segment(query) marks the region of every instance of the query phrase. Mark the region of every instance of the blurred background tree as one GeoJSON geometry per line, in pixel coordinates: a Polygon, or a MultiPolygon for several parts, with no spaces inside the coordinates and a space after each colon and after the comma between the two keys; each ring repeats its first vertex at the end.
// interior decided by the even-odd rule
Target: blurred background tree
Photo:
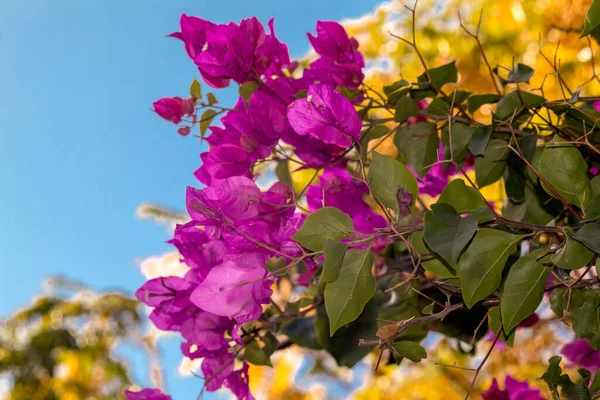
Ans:
{"type": "MultiPolygon", "coordinates": [[[[132,385],[131,372],[122,357],[118,357],[115,351],[118,346],[134,345],[137,351],[141,350],[156,358],[154,341],[142,334],[142,322],[139,302],[134,298],[115,292],[97,292],[79,283],[62,278],[51,278],[46,281],[47,292],[33,300],[31,305],[15,313],[0,325],[0,376],[9,382],[8,400],[85,400],[89,399],[104,400],[124,399],[124,390],[132,385]]],[[[151,364],[153,380],[160,384],[160,370],[156,361],[151,364]]]]}

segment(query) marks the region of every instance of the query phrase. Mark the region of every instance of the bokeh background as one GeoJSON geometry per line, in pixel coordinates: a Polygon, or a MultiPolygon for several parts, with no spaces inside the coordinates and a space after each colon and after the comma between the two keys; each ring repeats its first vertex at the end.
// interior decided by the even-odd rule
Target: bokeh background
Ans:
{"type": "MultiPolygon", "coordinates": [[[[179,42],[165,36],[178,28],[179,15],[185,13],[222,23],[255,15],[264,23],[274,15],[277,34],[296,58],[311,57],[305,33],[314,31],[316,20],[342,20],[368,58],[368,83],[378,88],[401,75],[413,80],[419,72],[415,56],[404,44],[390,37],[389,32],[410,37],[407,1],[340,0],[289,2],[270,0],[172,1],[156,0],[7,0],[0,2],[0,183],[0,280],[0,399],[117,399],[122,387],[162,385],[177,400],[194,399],[202,387],[202,380],[192,375],[193,365],[181,360],[178,337],[157,334],[146,322],[146,311],[130,299],[134,291],[149,277],[168,274],[180,268],[177,255],[166,242],[184,204],[185,186],[199,186],[191,173],[200,165],[198,156],[204,145],[192,137],[183,138],[151,111],[151,103],[162,96],[185,96],[197,71],[185,55],[179,42]]],[[[418,19],[419,45],[429,63],[438,64],[458,58],[464,88],[484,92],[493,89],[474,41],[461,29],[458,13],[473,32],[482,8],[481,38],[491,63],[510,67],[514,59],[536,68],[531,88],[543,86],[547,98],[562,98],[551,63],[556,53],[563,76],[572,90],[583,84],[586,93],[598,93],[593,60],[599,50],[596,42],[576,39],[590,0],[494,0],[446,1],[422,0],[418,19]]],[[[457,369],[439,368],[432,359],[417,368],[414,364],[373,374],[370,359],[350,370],[337,368],[332,360],[319,353],[302,352],[293,347],[275,358],[275,369],[253,368],[253,388],[260,398],[287,399],[320,398],[375,398],[455,399],[470,377],[457,369]],[[390,397],[409,390],[410,397],[390,397]]],[[[491,362],[490,374],[519,370],[520,379],[536,377],[548,357],[540,349],[558,350],[559,334],[540,330],[533,341],[527,332],[517,339],[529,348],[519,354],[507,350],[491,362]]],[[[437,361],[461,361],[455,345],[441,345],[437,361]]],[[[232,88],[216,93],[222,104],[233,104],[237,94],[232,88]]],[[[504,194],[493,184],[486,193],[491,201],[501,202],[504,194]]],[[[484,107],[478,117],[483,121],[490,118],[492,110],[484,107]]],[[[204,394],[206,399],[229,396],[224,394],[204,394]]],[[[433,338],[430,346],[440,346],[433,338]]]]}

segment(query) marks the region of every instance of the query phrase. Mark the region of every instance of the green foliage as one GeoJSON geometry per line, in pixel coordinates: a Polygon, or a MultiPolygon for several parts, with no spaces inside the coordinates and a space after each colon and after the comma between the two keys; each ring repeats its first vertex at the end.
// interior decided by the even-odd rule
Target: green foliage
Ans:
{"type": "Polygon", "coordinates": [[[503,270],[509,256],[517,250],[517,243],[524,237],[498,230],[486,228],[480,228],[471,243],[463,254],[459,262],[459,268],[461,279],[461,288],[465,304],[470,308],[476,303],[489,295],[497,289],[501,282],[503,270]]]}
{"type": "Polygon", "coordinates": [[[190,96],[195,99],[202,99],[201,87],[200,82],[196,79],[195,78],[190,87],[190,96]]]}
{"type": "Polygon", "coordinates": [[[439,141],[437,134],[437,128],[434,123],[426,122],[419,122],[410,127],[404,126],[399,129],[395,137],[395,143],[400,153],[404,155],[419,177],[423,177],[437,160],[439,141]]]}
{"type": "Polygon", "coordinates": [[[580,39],[590,34],[595,35],[597,31],[597,29],[600,24],[600,1],[594,0],[590,8],[584,21],[584,28],[580,37],[580,39]]]}
{"type": "Polygon", "coordinates": [[[212,121],[217,114],[217,112],[213,109],[206,109],[202,114],[199,121],[199,126],[201,139],[204,139],[206,131],[212,122],[212,121]]]}
{"type": "Polygon", "coordinates": [[[418,81],[424,83],[428,82],[437,90],[441,89],[444,84],[449,83],[456,83],[458,79],[458,72],[455,60],[449,63],[438,67],[428,69],[427,73],[423,73],[418,77],[418,81]]]}
{"type": "Polygon", "coordinates": [[[502,97],[496,94],[480,94],[478,95],[477,94],[470,96],[467,100],[467,108],[470,113],[474,113],[476,111],[482,106],[486,104],[495,103],[499,101],[502,97]]]}
{"type": "Polygon", "coordinates": [[[403,358],[406,358],[414,362],[419,362],[423,359],[427,359],[427,354],[424,348],[417,343],[410,341],[400,341],[393,344],[392,347],[393,354],[397,361],[399,361],[403,358]]]}
{"type": "Polygon", "coordinates": [[[538,379],[540,379],[545,381],[551,391],[553,400],[559,400],[562,398],[569,400],[592,400],[590,389],[588,387],[590,376],[590,372],[584,369],[579,369],[578,371],[582,379],[580,383],[574,383],[569,375],[563,373],[560,363],[563,357],[558,356],[554,356],[549,359],[549,366],[545,373],[538,379]]]}
{"type": "Polygon", "coordinates": [[[346,253],[347,245],[345,244],[330,240],[326,240],[324,247],[324,252],[325,260],[323,266],[323,271],[320,278],[320,282],[330,282],[335,281],[338,277],[344,261],[344,257],[346,253]]]}
{"type": "Polygon", "coordinates": [[[559,137],[556,135],[544,150],[539,162],[539,173],[552,188],[551,189],[543,183],[544,188],[548,194],[554,197],[561,197],[568,202],[576,205],[582,208],[586,208],[590,205],[592,198],[592,190],[591,183],[587,176],[587,165],[581,154],[574,146],[567,144],[559,137]]]}
{"type": "Polygon", "coordinates": [[[539,250],[521,258],[510,267],[509,271],[504,284],[501,301],[501,311],[503,324],[505,331],[511,332],[522,321],[536,310],[542,300],[545,286],[547,278],[550,272],[549,268],[545,266],[537,259],[543,255],[543,250],[539,250]]]}
{"type": "Polygon", "coordinates": [[[495,182],[503,176],[507,163],[510,152],[507,139],[493,138],[488,144],[483,157],[477,157],[475,161],[475,168],[476,182],[479,188],[487,186],[495,182]]]}
{"type": "Polygon", "coordinates": [[[576,240],[572,239],[570,235],[566,235],[565,240],[565,244],[563,248],[557,252],[555,256],[550,260],[559,268],[569,270],[578,269],[588,264],[592,260],[594,253],[576,240]]]}
{"type": "Polygon", "coordinates": [[[551,308],[557,316],[563,318],[565,311],[568,311],[572,320],[572,328],[577,337],[589,339],[590,346],[600,350],[600,289],[591,289],[577,288],[569,290],[562,288],[558,288],[552,291],[550,300],[551,308]]]}
{"type": "Polygon", "coordinates": [[[455,179],[448,184],[444,189],[438,200],[438,203],[444,203],[450,205],[459,213],[468,213],[473,212],[481,207],[485,207],[485,202],[482,196],[478,193],[477,189],[467,186],[464,180],[460,179],[455,179]]]}
{"type": "Polygon", "coordinates": [[[437,257],[430,248],[428,248],[424,240],[423,231],[417,231],[412,234],[410,240],[411,244],[424,257],[421,261],[422,267],[426,270],[442,277],[451,278],[456,276],[456,272],[455,268],[449,266],[437,257]],[[426,255],[430,254],[430,256],[426,255]]]}
{"type": "Polygon", "coordinates": [[[333,207],[324,207],[311,215],[307,218],[302,227],[292,238],[311,251],[322,251],[327,240],[338,241],[343,238],[350,236],[354,229],[352,220],[349,216],[338,209],[333,207]]]}
{"type": "Polygon", "coordinates": [[[325,291],[325,305],[329,319],[331,337],[342,326],[353,321],[359,317],[368,301],[375,295],[376,282],[371,272],[373,262],[373,258],[368,250],[353,250],[346,251],[339,275],[337,279],[327,284],[325,291]]]}
{"type": "Polygon", "coordinates": [[[570,231],[566,232],[570,234],[571,238],[581,243],[585,246],[592,251],[596,253],[600,253],[600,224],[596,223],[587,223],[573,235],[570,231]]]}
{"type": "Polygon", "coordinates": [[[247,103],[250,99],[250,98],[255,91],[260,87],[260,84],[256,82],[252,81],[248,81],[239,86],[239,94],[247,103]]]}
{"type": "Polygon", "coordinates": [[[434,252],[438,254],[453,268],[455,268],[461,253],[470,241],[477,230],[477,217],[473,215],[462,218],[451,205],[441,203],[432,205],[431,210],[426,212],[424,221],[423,236],[426,243],[434,252]]]}
{"type": "Polygon", "coordinates": [[[372,162],[368,172],[368,177],[371,189],[374,195],[378,197],[385,206],[398,211],[397,194],[400,189],[406,189],[413,197],[413,205],[418,193],[418,187],[417,182],[414,176],[407,167],[398,161],[378,153],[374,152],[372,158],[372,162]]]}
{"type": "Polygon", "coordinates": [[[395,109],[395,121],[400,122],[404,122],[409,118],[420,113],[420,109],[410,97],[404,96],[397,101],[395,109]]]}

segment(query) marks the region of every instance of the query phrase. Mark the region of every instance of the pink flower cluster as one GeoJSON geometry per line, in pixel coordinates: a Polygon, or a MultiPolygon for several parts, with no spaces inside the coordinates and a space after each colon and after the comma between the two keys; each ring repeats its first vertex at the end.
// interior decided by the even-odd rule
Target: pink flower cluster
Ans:
{"type": "MultiPolygon", "coordinates": [[[[358,231],[373,232],[375,227],[385,227],[385,220],[370,209],[363,199],[368,189],[344,170],[343,154],[359,140],[362,123],[352,103],[337,90],[336,85],[354,91],[362,83],[364,63],[356,41],[349,37],[339,24],[332,22],[317,22],[317,36],[308,36],[319,56],[300,77],[293,77],[297,64],[290,61],[288,50],[275,36],[271,19],[268,34],[256,18],[242,20],[240,24],[216,24],[194,17],[182,15],[181,31],[170,35],[183,41],[187,53],[197,66],[204,81],[212,87],[221,88],[236,83],[255,82],[259,88],[247,99],[240,98],[235,107],[221,118],[221,126],[211,126],[208,138],[209,150],[201,155],[202,164],[194,176],[207,187],[202,189],[188,188],[186,198],[187,209],[192,220],[184,225],[178,225],[171,243],[177,248],[190,271],[182,278],[173,276],[156,278],[145,283],[136,293],[138,299],[154,309],[149,317],[160,330],[179,331],[185,341],[181,347],[183,354],[193,359],[203,358],[201,366],[208,392],[226,386],[240,399],[253,399],[248,387],[248,364],[236,367],[234,346],[244,344],[243,324],[260,318],[264,305],[269,303],[274,279],[264,268],[269,257],[283,257],[288,262],[302,255],[302,248],[291,238],[302,226],[306,215],[296,212],[292,190],[279,181],[263,193],[254,182],[253,165],[272,155],[280,141],[293,146],[296,157],[307,167],[326,168],[319,185],[309,188],[308,201],[312,210],[331,204],[344,209],[338,196],[343,196],[352,209],[344,210],[355,217],[358,231]]],[[[162,98],[153,104],[155,111],[166,120],[179,125],[185,115],[195,117],[195,99],[162,98]]],[[[139,393],[128,394],[129,399],[141,398],[139,393]]]]}
{"type": "Polygon", "coordinates": [[[527,382],[519,381],[510,376],[506,376],[505,381],[505,390],[500,390],[497,379],[493,379],[492,384],[489,389],[481,394],[482,400],[543,400],[540,394],[540,390],[530,387],[527,382]]]}

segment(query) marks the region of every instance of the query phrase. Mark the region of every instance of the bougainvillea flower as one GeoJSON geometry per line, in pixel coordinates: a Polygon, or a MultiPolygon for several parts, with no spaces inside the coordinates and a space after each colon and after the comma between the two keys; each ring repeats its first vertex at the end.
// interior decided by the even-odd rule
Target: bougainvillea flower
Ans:
{"type": "Polygon", "coordinates": [[[196,354],[205,357],[229,347],[228,341],[224,338],[224,332],[231,329],[233,325],[231,319],[224,317],[215,315],[210,313],[199,311],[194,317],[189,319],[182,324],[181,329],[181,336],[189,342],[197,346],[196,354]]]}
{"type": "Polygon", "coordinates": [[[158,100],[153,103],[153,107],[155,112],[162,118],[175,124],[179,124],[184,116],[185,114],[182,103],[183,99],[176,97],[166,97],[158,100]]]}
{"type": "Polygon", "coordinates": [[[175,32],[169,35],[169,36],[177,38],[183,41],[187,52],[190,58],[194,59],[197,55],[201,53],[206,42],[207,35],[206,34],[207,28],[215,24],[208,21],[195,17],[182,14],[180,18],[180,32],[175,32]]]}
{"type": "Polygon", "coordinates": [[[586,339],[577,338],[572,342],[566,345],[562,348],[561,353],[569,360],[576,365],[593,370],[600,368],[600,352],[590,346],[586,339]]]}
{"type": "Polygon", "coordinates": [[[259,212],[258,205],[262,197],[262,194],[254,182],[247,178],[239,176],[235,176],[221,181],[217,186],[210,187],[199,190],[188,186],[186,197],[186,202],[189,214],[194,219],[198,221],[204,220],[206,216],[193,205],[198,204],[221,215],[234,220],[242,220],[255,217],[259,212]]]}
{"type": "Polygon", "coordinates": [[[362,123],[351,102],[330,85],[318,84],[309,86],[306,98],[298,99],[289,105],[287,115],[292,128],[300,135],[308,135],[316,138],[327,144],[332,144],[342,147],[349,147],[353,141],[359,140],[362,123]]]}
{"type": "Polygon", "coordinates": [[[304,76],[312,82],[318,82],[338,86],[343,86],[351,90],[356,90],[360,85],[364,79],[364,75],[362,71],[362,66],[352,62],[344,63],[340,63],[333,59],[328,57],[321,57],[310,64],[310,69],[306,69],[304,76]]]}
{"type": "Polygon", "coordinates": [[[227,250],[225,243],[220,240],[211,240],[205,231],[200,229],[194,220],[184,225],[177,225],[175,231],[174,238],[167,242],[174,245],[178,250],[182,257],[182,261],[189,267],[195,270],[196,278],[202,280],[208,273],[212,267],[222,262],[227,250]]]}
{"type": "Polygon", "coordinates": [[[136,297],[142,302],[149,306],[154,307],[163,306],[167,305],[175,311],[180,311],[185,308],[186,304],[185,297],[182,293],[190,289],[191,285],[184,279],[176,276],[154,278],[148,281],[136,291],[136,297]]]}
{"type": "MultiPolygon", "coordinates": [[[[208,152],[203,153],[200,155],[202,162],[201,168],[213,179],[224,179],[229,177],[242,175],[248,172],[252,162],[245,151],[238,146],[231,144],[224,144],[212,149],[208,152]]],[[[204,183],[210,186],[210,183],[204,183]]]]}
{"type": "MultiPolygon", "coordinates": [[[[205,50],[195,57],[194,62],[209,85],[217,88],[227,86],[230,79],[238,83],[243,83],[249,80],[254,58],[255,45],[252,40],[258,40],[255,23],[250,22],[245,25],[248,31],[233,23],[225,25],[213,25],[207,28],[207,42],[205,50]]],[[[262,33],[264,41],[264,29],[262,33]]]]}
{"type": "Polygon", "coordinates": [[[518,381],[510,376],[506,376],[505,381],[505,390],[500,390],[497,380],[493,379],[492,384],[489,389],[481,394],[483,400],[543,400],[538,389],[532,388],[529,386],[527,382],[518,381]]]}
{"type": "Polygon", "coordinates": [[[263,278],[267,275],[264,266],[267,259],[266,254],[259,252],[250,252],[214,267],[202,283],[198,285],[192,294],[191,299],[194,304],[203,310],[213,314],[232,318],[243,317],[250,315],[257,319],[262,312],[262,302],[266,294],[267,300],[271,293],[267,293],[263,293],[263,278]]]}

